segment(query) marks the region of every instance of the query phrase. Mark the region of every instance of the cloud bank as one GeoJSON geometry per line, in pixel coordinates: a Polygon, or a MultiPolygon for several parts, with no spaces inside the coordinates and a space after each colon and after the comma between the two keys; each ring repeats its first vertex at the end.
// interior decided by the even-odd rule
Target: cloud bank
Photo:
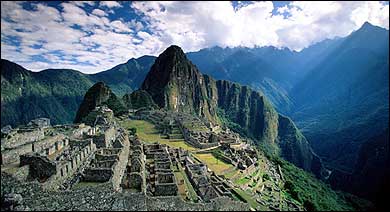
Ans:
{"type": "Polygon", "coordinates": [[[180,46],[186,51],[196,51],[200,49],[214,46],[229,47],[244,46],[248,47],[267,46],[285,47],[298,51],[312,44],[328,38],[343,37],[356,30],[366,21],[378,26],[389,29],[389,2],[291,2],[278,7],[272,2],[249,2],[244,3],[218,2],[105,2],[61,2],[55,5],[42,2],[35,3],[15,2],[5,2],[1,1],[1,57],[16,62],[33,71],[41,70],[47,68],[67,68],[79,70],[85,73],[93,73],[105,70],[134,57],[145,55],[157,55],[170,45],[175,44],[180,46]]]}

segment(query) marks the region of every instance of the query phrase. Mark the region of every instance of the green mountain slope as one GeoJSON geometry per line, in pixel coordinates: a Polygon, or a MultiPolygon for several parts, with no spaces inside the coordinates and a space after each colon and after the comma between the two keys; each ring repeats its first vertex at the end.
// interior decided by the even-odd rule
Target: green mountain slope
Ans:
{"type": "Polygon", "coordinates": [[[389,111],[389,71],[388,49],[389,31],[366,23],[361,28],[342,40],[342,42],[335,48],[292,90],[291,95],[295,102],[294,112],[291,116],[311,142],[314,150],[328,161],[329,166],[351,172],[357,160],[358,151],[361,144],[369,138],[379,133],[388,127],[389,111]]]}
{"type": "Polygon", "coordinates": [[[74,122],[77,123],[83,122],[90,123],[85,120],[90,112],[96,108],[94,107],[105,105],[113,111],[114,115],[120,115],[127,111],[127,110],[121,99],[116,96],[106,84],[102,82],[99,82],[94,85],[87,91],[75,117],[74,122]]]}
{"type": "Polygon", "coordinates": [[[50,69],[37,72],[31,72],[16,64],[3,59],[1,61],[1,109],[2,113],[1,120],[1,126],[10,125],[15,126],[28,123],[32,119],[40,117],[46,117],[50,118],[53,124],[68,123],[73,122],[74,118],[85,93],[95,83],[101,81],[112,87],[113,92],[120,96],[135,90],[139,87],[153,62],[155,58],[152,56],[144,56],[137,59],[130,59],[127,63],[121,64],[109,70],[90,75],[73,70],[63,69],[50,69]]]}
{"type": "Polygon", "coordinates": [[[78,107],[87,89],[92,86],[92,82],[88,77],[81,73],[73,70],[47,70],[40,72],[31,72],[16,64],[5,60],[1,60],[1,125],[3,126],[8,124],[15,125],[28,123],[31,119],[39,117],[50,117],[53,124],[68,122],[69,123],[74,117],[78,107]]]}

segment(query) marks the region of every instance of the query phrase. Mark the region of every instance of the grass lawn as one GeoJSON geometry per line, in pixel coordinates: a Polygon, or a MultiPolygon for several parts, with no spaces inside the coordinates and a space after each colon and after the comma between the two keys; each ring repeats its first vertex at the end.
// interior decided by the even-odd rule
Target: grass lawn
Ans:
{"type": "Polygon", "coordinates": [[[215,157],[210,153],[202,154],[202,153],[195,154],[195,158],[196,157],[200,160],[207,165],[207,167],[211,169],[213,171],[218,175],[223,175],[227,170],[232,168],[233,166],[230,164],[226,163],[221,160],[220,160],[215,157]]]}
{"type": "Polygon", "coordinates": [[[239,185],[243,185],[249,182],[250,180],[250,179],[248,176],[244,176],[244,177],[237,179],[234,183],[239,185]]]}
{"type": "Polygon", "coordinates": [[[145,142],[158,142],[162,144],[166,144],[169,146],[178,148],[181,147],[186,150],[192,151],[197,149],[185,143],[184,139],[171,139],[161,138],[159,133],[157,129],[156,130],[155,125],[147,121],[141,120],[126,120],[124,121],[120,121],[119,123],[126,129],[133,128],[133,127],[137,129],[137,134],[140,139],[145,142]]]}
{"type": "Polygon", "coordinates": [[[251,207],[255,209],[256,208],[260,206],[263,209],[261,210],[265,210],[269,209],[265,207],[258,203],[257,201],[244,191],[243,190],[234,188],[235,191],[244,199],[248,202],[251,207]]]}
{"type": "Polygon", "coordinates": [[[186,174],[181,166],[180,164],[179,166],[179,170],[180,172],[175,172],[175,176],[178,173],[180,174],[176,176],[180,177],[176,179],[180,180],[178,179],[184,179],[184,184],[186,188],[186,189],[189,193],[188,192],[189,197],[192,201],[196,201],[197,203],[198,197],[196,193],[196,192],[190,182],[186,174]]]}
{"type": "Polygon", "coordinates": [[[224,176],[228,179],[231,179],[239,175],[240,173],[240,171],[238,169],[234,168],[232,168],[232,169],[226,172],[225,172],[224,176]]]}
{"type": "Polygon", "coordinates": [[[178,182],[184,181],[183,174],[182,176],[181,172],[174,172],[174,174],[176,178],[178,185],[178,192],[182,198],[184,200],[186,196],[186,187],[185,183],[181,184],[178,182]]]}

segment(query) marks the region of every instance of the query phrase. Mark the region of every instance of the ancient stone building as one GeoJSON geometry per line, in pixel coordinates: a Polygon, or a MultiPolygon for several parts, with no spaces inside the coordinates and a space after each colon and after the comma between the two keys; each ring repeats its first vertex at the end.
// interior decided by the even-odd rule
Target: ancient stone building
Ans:
{"type": "Polygon", "coordinates": [[[211,200],[221,196],[225,196],[233,198],[231,191],[231,189],[224,180],[213,173],[209,173],[206,165],[201,163],[196,165],[188,156],[186,159],[185,171],[192,185],[196,191],[203,201],[209,202],[211,200]]]}
{"type": "Polygon", "coordinates": [[[95,153],[90,163],[85,169],[83,173],[83,177],[82,180],[84,181],[95,182],[106,182],[110,180],[114,173],[114,166],[118,164],[117,163],[119,159],[119,155],[122,149],[120,148],[99,148],[95,153]]]}
{"type": "Polygon", "coordinates": [[[150,145],[145,145],[144,148],[146,159],[149,159],[150,161],[147,165],[147,173],[148,173],[147,177],[148,189],[149,193],[155,196],[176,196],[178,193],[178,189],[176,179],[173,172],[172,168],[172,164],[169,151],[166,145],[156,144],[152,144],[150,145]]]}
{"type": "Polygon", "coordinates": [[[139,192],[145,192],[146,185],[145,174],[145,156],[143,152],[143,147],[141,143],[138,139],[134,138],[130,140],[130,149],[129,160],[126,169],[126,175],[123,180],[122,187],[132,189],[139,192]]]}
{"type": "Polygon", "coordinates": [[[36,179],[41,182],[45,182],[48,188],[55,188],[62,184],[67,178],[71,177],[92,152],[95,151],[96,147],[92,141],[92,139],[88,139],[84,140],[71,140],[57,141],[51,146],[42,150],[20,156],[20,166],[29,165],[29,179],[36,179]]]}

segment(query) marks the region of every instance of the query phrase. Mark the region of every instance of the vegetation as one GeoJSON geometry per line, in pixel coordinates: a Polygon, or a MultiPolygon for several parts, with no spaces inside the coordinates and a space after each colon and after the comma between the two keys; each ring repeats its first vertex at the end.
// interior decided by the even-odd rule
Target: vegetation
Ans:
{"type": "Polygon", "coordinates": [[[308,173],[303,170],[284,160],[279,158],[273,158],[274,161],[281,166],[286,181],[284,185],[284,188],[289,195],[294,199],[302,203],[307,210],[318,210],[322,211],[327,210],[355,210],[351,204],[342,197],[344,196],[332,190],[330,187],[314,177],[313,175],[308,173]]]}
{"type": "Polygon", "coordinates": [[[137,90],[129,94],[127,94],[122,97],[123,101],[129,109],[138,109],[143,107],[158,108],[158,107],[154,102],[152,98],[146,91],[142,90],[137,90]]]}
{"type": "MultiPolygon", "coordinates": [[[[2,59],[1,62],[1,97],[2,112],[1,119],[1,127],[9,124],[15,127],[22,124],[26,124],[31,120],[35,118],[42,117],[50,118],[52,124],[60,124],[71,123],[75,119],[76,113],[85,94],[90,87],[97,82],[101,81],[106,83],[116,95],[121,96],[139,87],[150,67],[154,61],[154,57],[150,56],[146,56],[136,59],[132,59],[125,63],[117,66],[110,70],[91,75],[85,74],[75,70],[63,69],[50,69],[39,72],[31,72],[12,62],[2,59]]],[[[117,111],[115,107],[109,105],[110,108],[117,111]]]]}
{"type": "Polygon", "coordinates": [[[213,154],[209,153],[198,153],[194,155],[201,161],[206,164],[208,168],[209,168],[213,171],[218,175],[223,175],[225,172],[233,167],[231,164],[226,163],[221,160],[217,159],[213,154]]]}
{"type": "Polygon", "coordinates": [[[231,121],[227,116],[225,113],[225,110],[221,109],[222,108],[217,108],[217,114],[222,124],[230,129],[235,132],[240,134],[241,136],[250,137],[250,136],[246,130],[236,123],[231,121]]]}
{"type": "Polygon", "coordinates": [[[141,120],[126,120],[124,121],[120,121],[119,123],[126,129],[134,129],[135,127],[138,136],[142,141],[151,143],[155,142],[159,142],[159,143],[168,145],[169,146],[178,148],[180,147],[186,150],[192,151],[197,149],[185,143],[186,142],[182,139],[171,139],[161,138],[160,134],[155,125],[147,121],[141,120]]]}

